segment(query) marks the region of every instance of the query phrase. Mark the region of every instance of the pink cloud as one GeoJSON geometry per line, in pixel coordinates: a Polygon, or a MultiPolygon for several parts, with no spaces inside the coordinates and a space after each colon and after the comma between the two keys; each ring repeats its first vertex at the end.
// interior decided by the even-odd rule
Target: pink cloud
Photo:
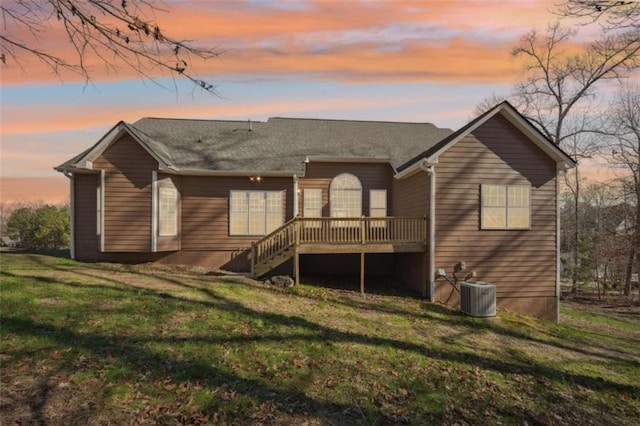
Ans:
{"type": "MultiPolygon", "coordinates": [[[[240,2],[226,3],[177,2],[169,5],[171,13],[157,15],[157,20],[166,33],[182,39],[191,39],[216,45],[222,41],[221,49],[228,49],[219,60],[192,63],[199,75],[307,73],[329,79],[353,81],[365,80],[422,81],[507,81],[519,68],[509,60],[508,52],[515,40],[497,42],[479,41],[476,34],[466,34],[467,30],[480,29],[487,34],[487,39],[508,29],[526,32],[532,24],[541,25],[553,17],[548,13],[549,0],[509,3],[493,1],[424,2],[420,1],[343,1],[309,1],[307,7],[296,9],[276,8],[240,2]],[[402,25],[412,25],[424,29],[417,36],[413,35],[410,42],[401,38],[393,50],[383,49],[388,41],[375,35],[402,25]],[[441,39],[453,32],[460,34],[454,39],[441,39]],[[314,46],[322,46],[321,52],[314,51],[314,46]],[[434,35],[423,28],[434,28],[434,35]]],[[[3,68],[3,84],[18,84],[26,82],[47,82],[57,78],[45,65],[31,59],[21,68],[14,63],[3,68]]],[[[115,70],[107,66],[96,56],[89,55],[86,59],[95,81],[112,81],[137,77],[135,72],[122,66],[115,70]]],[[[46,45],[63,57],[72,58],[73,54],[63,29],[53,26],[46,36],[46,45]]],[[[153,78],[171,75],[152,68],[148,72],[153,78]]],[[[80,76],[62,73],[63,81],[80,81],[80,76]]],[[[109,60],[109,64],[118,65],[118,61],[109,60]]],[[[412,31],[405,28],[396,31],[412,31]]]]}
{"type": "Polygon", "coordinates": [[[0,200],[5,206],[18,205],[22,203],[28,203],[39,202],[57,205],[67,203],[69,199],[69,180],[62,175],[49,177],[26,177],[22,178],[14,177],[0,177],[0,200]]]}

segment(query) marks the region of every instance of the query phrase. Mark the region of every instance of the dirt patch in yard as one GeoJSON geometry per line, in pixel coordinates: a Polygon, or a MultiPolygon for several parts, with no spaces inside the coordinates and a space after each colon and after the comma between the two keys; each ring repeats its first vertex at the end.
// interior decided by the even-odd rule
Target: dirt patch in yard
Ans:
{"type": "Polygon", "coordinates": [[[618,294],[613,294],[599,295],[595,293],[581,293],[573,294],[565,291],[562,295],[562,303],[574,304],[587,306],[602,310],[602,311],[616,314],[640,316],[640,300],[637,293],[630,296],[626,296],[618,294]]]}

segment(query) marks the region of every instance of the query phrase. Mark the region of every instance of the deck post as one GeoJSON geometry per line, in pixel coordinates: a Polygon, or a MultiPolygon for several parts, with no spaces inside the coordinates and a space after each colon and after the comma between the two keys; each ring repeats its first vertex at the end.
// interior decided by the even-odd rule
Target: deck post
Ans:
{"type": "Polygon", "coordinates": [[[295,284],[297,287],[300,283],[300,274],[299,257],[299,253],[296,245],[296,247],[294,250],[294,268],[295,284]]]}
{"type": "Polygon", "coordinates": [[[256,278],[255,274],[256,258],[256,245],[254,241],[251,246],[250,258],[251,264],[251,274],[253,278],[256,278]]]}
{"type": "Polygon", "coordinates": [[[360,291],[363,296],[365,294],[364,287],[365,267],[365,252],[361,250],[360,263],[360,291]]]}

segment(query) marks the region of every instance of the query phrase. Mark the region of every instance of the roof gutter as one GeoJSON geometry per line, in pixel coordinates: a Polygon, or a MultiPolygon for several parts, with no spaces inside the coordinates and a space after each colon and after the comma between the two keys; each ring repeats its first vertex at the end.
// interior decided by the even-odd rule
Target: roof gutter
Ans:
{"type": "Polygon", "coordinates": [[[412,175],[421,171],[428,171],[425,167],[434,165],[438,163],[438,158],[432,156],[427,158],[423,158],[421,161],[417,161],[408,167],[399,172],[394,175],[394,178],[399,179],[404,179],[409,177],[412,175]]]}
{"type": "Polygon", "coordinates": [[[55,167],[54,170],[62,173],[69,178],[69,174],[76,173],[95,173],[99,171],[97,170],[92,168],[92,164],[91,167],[80,167],[76,164],[65,167],[61,167],[63,168],[55,167]]]}
{"type": "Polygon", "coordinates": [[[245,170],[214,170],[192,169],[181,169],[171,167],[161,170],[161,171],[172,174],[178,175],[201,176],[241,176],[239,177],[248,176],[273,177],[292,177],[299,174],[299,171],[267,171],[245,170]]]}
{"type": "Polygon", "coordinates": [[[392,168],[394,173],[398,173],[390,158],[372,157],[341,156],[306,156],[304,162],[302,163],[319,162],[346,163],[366,163],[389,164],[392,168]]]}
{"type": "Polygon", "coordinates": [[[335,162],[346,163],[344,162],[353,163],[391,163],[390,158],[372,157],[343,156],[306,156],[304,161],[305,163],[314,162],[335,162]]]}

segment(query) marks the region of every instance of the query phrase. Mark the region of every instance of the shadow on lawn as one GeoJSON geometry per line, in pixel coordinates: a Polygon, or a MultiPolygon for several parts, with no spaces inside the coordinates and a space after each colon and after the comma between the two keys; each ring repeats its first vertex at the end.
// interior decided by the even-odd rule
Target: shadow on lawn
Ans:
{"type": "MultiPolygon", "coordinates": [[[[558,333],[556,326],[549,323],[547,328],[537,328],[536,332],[549,336],[553,340],[545,340],[533,337],[530,323],[524,325],[509,320],[506,325],[501,322],[470,318],[457,311],[445,306],[426,302],[422,303],[422,313],[418,314],[401,308],[385,306],[347,291],[338,293],[338,296],[327,298],[306,294],[294,293],[275,287],[259,285],[252,285],[242,281],[232,281],[237,285],[250,286],[282,295],[286,297],[295,297],[339,304],[348,308],[406,316],[417,319],[439,322],[445,325],[459,327],[472,332],[483,330],[510,337],[529,341],[591,356],[605,358],[623,365],[636,365],[635,361],[596,351],[589,350],[589,347],[599,347],[624,356],[637,356],[636,352],[627,352],[597,345],[592,340],[573,335],[571,337],[575,344],[569,344],[566,333],[558,333]]],[[[123,272],[150,278],[182,288],[198,291],[212,300],[221,300],[225,302],[223,307],[216,303],[212,304],[207,301],[198,301],[180,297],[164,291],[153,290],[143,286],[133,286],[128,283],[101,275],[73,270],[73,273],[96,279],[109,281],[121,287],[103,286],[112,290],[132,291],[138,294],[153,295],[166,299],[172,299],[183,302],[196,303],[246,315],[252,317],[264,317],[275,323],[291,317],[275,314],[255,311],[240,303],[222,297],[211,290],[212,280],[199,274],[188,274],[187,279],[198,282],[204,286],[191,285],[184,280],[158,273],[144,272],[131,265],[127,265],[123,272]]],[[[600,337],[622,340],[634,345],[636,340],[620,336],[600,335],[600,337]]],[[[64,271],[68,270],[43,263],[41,257],[34,256],[33,261],[64,271]]],[[[324,327],[306,320],[305,328],[324,327]]],[[[554,374],[549,373],[549,378],[560,378],[564,373],[554,374]]],[[[105,265],[92,268],[99,272],[105,265]]],[[[74,286],[83,286],[71,283],[61,283],[74,286]]],[[[448,342],[452,344],[452,337],[447,337],[448,342]]],[[[480,358],[481,363],[488,361],[484,358],[480,358]]],[[[96,285],[88,285],[87,288],[92,288],[96,285]]]]}
{"type": "MultiPolygon", "coordinates": [[[[274,402],[279,410],[303,416],[309,415],[335,423],[353,422],[378,423],[391,423],[398,421],[379,410],[363,408],[356,404],[338,404],[316,399],[293,387],[282,389],[270,385],[269,381],[245,378],[208,363],[195,359],[182,360],[173,354],[153,352],[144,347],[151,343],[206,343],[223,346],[232,343],[283,342],[295,345],[295,342],[352,343],[412,352],[420,356],[486,368],[501,373],[527,375],[532,378],[541,377],[548,380],[570,382],[595,391],[605,390],[626,395],[639,394],[640,387],[558,370],[536,362],[526,357],[513,356],[490,359],[452,347],[443,349],[396,339],[342,331],[300,317],[257,311],[212,291],[210,279],[189,277],[207,285],[203,287],[188,283],[184,280],[132,269],[125,272],[162,280],[179,287],[200,292],[207,300],[193,300],[177,296],[168,292],[136,287],[114,278],[67,268],[56,268],[63,271],[113,283],[115,286],[86,284],[30,274],[28,278],[40,283],[90,289],[103,288],[114,291],[172,300],[178,303],[195,304],[222,311],[235,313],[264,323],[302,329],[290,335],[270,334],[250,335],[238,334],[216,337],[206,335],[181,337],[175,336],[163,337],[140,335],[132,336],[105,336],[93,333],[83,333],[64,326],[42,323],[30,318],[13,317],[3,314],[1,322],[4,331],[26,336],[47,336],[59,345],[79,347],[90,351],[99,357],[117,356],[133,369],[151,374],[151,379],[163,379],[169,376],[175,382],[197,382],[211,389],[226,387],[255,401],[257,405],[266,402],[274,402]]],[[[423,314],[415,314],[396,308],[384,309],[387,313],[416,316],[448,325],[455,325],[470,331],[477,327],[521,339],[532,339],[529,335],[489,322],[470,322],[459,314],[437,305],[425,304],[423,314]]],[[[41,417],[47,395],[46,388],[39,384],[41,398],[34,400],[31,405],[35,420],[41,417]]],[[[541,341],[541,343],[600,357],[605,355],[554,342],[541,341]]],[[[379,311],[379,306],[363,301],[354,307],[379,311]]],[[[614,357],[609,357],[620,364],[633,365],[632,361],[614,357]]],[[[60,367],[73,372],[77,367],[71,361],[60,367]]],[[[332,300],[354,308],[351,300],[332,300]]],[[[55,268],[36,256],[33,260],[51,268],[55,268]]],[[[286,297],[311,297],[288,293],[286,297]]],[[[19,276],[3,271],[6,276],[19,276]]]]}

